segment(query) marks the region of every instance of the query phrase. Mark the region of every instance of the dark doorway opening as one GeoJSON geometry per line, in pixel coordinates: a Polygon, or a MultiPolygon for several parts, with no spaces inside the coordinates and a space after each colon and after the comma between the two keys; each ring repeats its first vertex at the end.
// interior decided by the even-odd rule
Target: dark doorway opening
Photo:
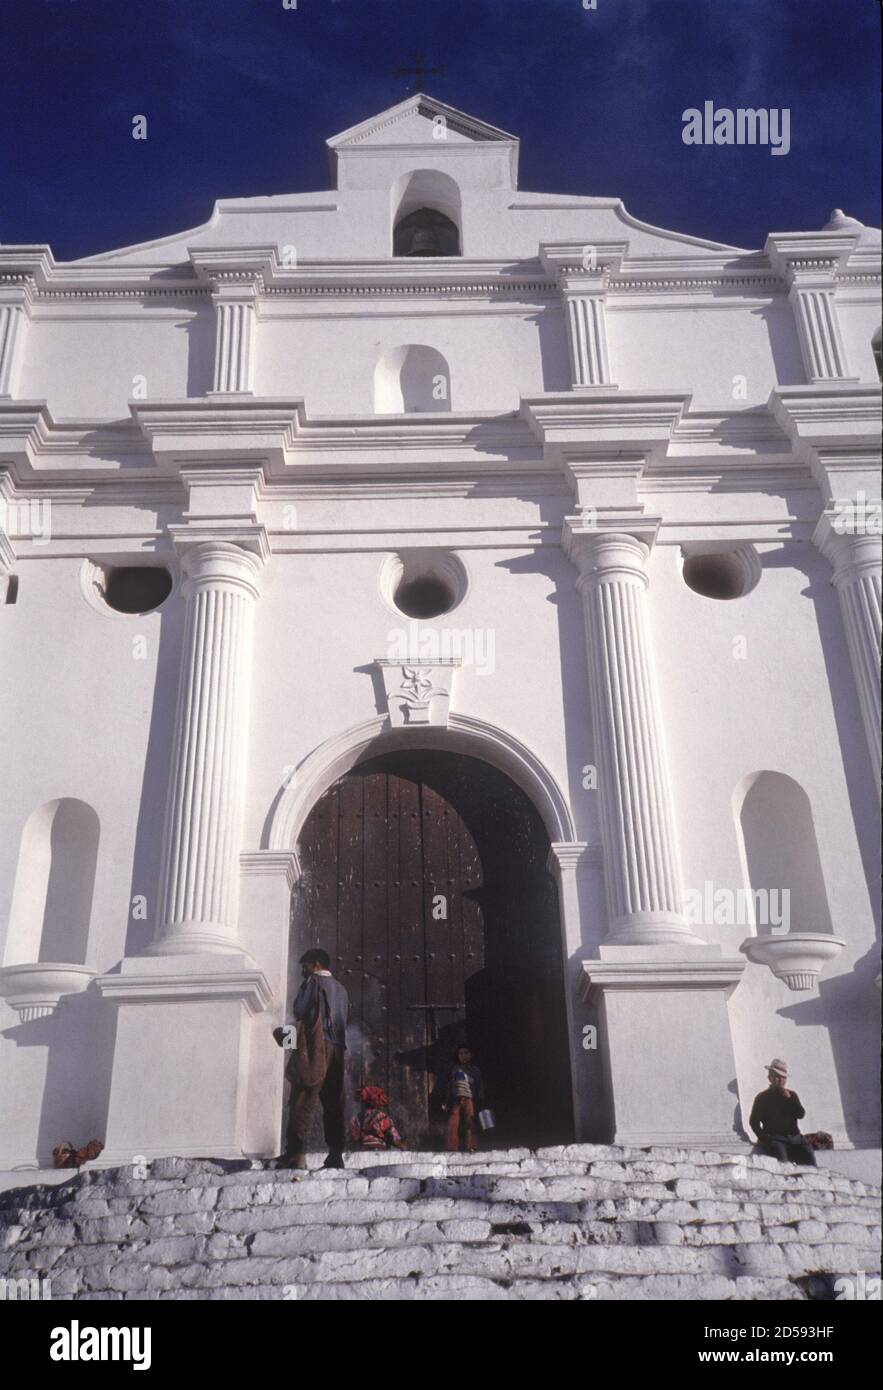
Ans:
{"type": "Polygon", "coordinates": [[[532,802],[506,775],[481,760],[453,753],[417,750],[391,753],[359,764],[325,793],[309,815],[298,843],[302,874],[292,899],[290,992],[299,984],[298,958],[310,945],[325,948],[352,1001],[348,1086],[381,1085],[391,1097],[391,1107],[410,1147],[443,1148],[444,1118],[440,1106],[457,1045],[468,1042],[483,1073],[498,1126],[481,1141],[487,1147],[568,1142],[573,1136],[569,1055],[557,887],[546,866],[550,839],[532,802]]]}

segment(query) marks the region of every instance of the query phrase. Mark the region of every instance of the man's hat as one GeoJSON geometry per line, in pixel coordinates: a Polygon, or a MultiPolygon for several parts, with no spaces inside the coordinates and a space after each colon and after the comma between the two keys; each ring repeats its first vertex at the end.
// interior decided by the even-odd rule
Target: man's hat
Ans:
{"type": "Polygon", "coordinates": [[[788,1070],[786,1062],[778,1058],[774,1058],[766,1069],[784,1077],[788,1076],[788,1070]]]}

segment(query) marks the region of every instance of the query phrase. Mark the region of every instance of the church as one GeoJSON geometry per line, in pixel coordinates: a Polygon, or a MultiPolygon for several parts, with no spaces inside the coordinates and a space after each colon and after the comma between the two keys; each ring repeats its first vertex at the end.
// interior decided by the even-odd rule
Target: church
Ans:
{"type": "Polygon", "coordinates": [[[837,1150],[878,1149],[880,702],[880,234],[837,209],[819,229],[771,231],[762,249],[743,249],[644,224],[612,196],[531,193],[518,187],[519,138],[421,93],[329,139],[328,190],[219,201],[203,227],[68,263],[45,245],[0,245],[0,765],[0,1169],[46,1168],[59,1141],[101,1140],[108,1166],[174,1155],[266,1159],[280,1152],[288,1095],[274,1029],[289,1020],[303,951],[321,946],[351,998],[347,1086],[382,1085],[412,1147],[442,1147],[436,1095],[458,1045],[467,1040],[484,1073],[500,1146],[588,1142],[748,1151],[747,1116],[771,1058],[784,1058],[812,1129],[830,1132],[837,1150]]]}

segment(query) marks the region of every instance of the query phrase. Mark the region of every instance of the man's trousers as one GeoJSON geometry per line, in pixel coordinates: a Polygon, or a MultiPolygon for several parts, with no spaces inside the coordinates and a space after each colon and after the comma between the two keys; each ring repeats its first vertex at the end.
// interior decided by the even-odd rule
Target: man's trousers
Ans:
{"type": "Polygon", "coordinates": [[[294,1081],[292,1087],[287,1134],[286,1154],[303,1153],[317,1104],[321,1103],[323,1113],[324,1137],[330,1153],[342,1153],[345,1146],[345,1048],[326,1045],[326,1068],[324,1080],[312,1087],[304,1087],[294,1081]]]}
{"type": "Polygon", "coordinates": [[[784,1162],[788,1161],[809,1166],[817,1166],[815,1152],[807,1140],[798,1134],[789,1136],[765,1135],[759,1141],[760,1152],[784,1162]]]}

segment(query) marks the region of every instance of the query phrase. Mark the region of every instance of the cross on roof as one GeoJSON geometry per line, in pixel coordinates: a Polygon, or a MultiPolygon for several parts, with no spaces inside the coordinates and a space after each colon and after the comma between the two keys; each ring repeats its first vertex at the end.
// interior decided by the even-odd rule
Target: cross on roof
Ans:
{"type": "Polygon", "coordinates": [[[402,66],[395,68],[392,74],[397,78],[413,75],[417,79],[418,89],[422,91],[424,78],[431,75],[442,75],[446,72],[443,66],[428,67],[423,55],[416,51],[413,55],[412,67],[402,66]]]}

